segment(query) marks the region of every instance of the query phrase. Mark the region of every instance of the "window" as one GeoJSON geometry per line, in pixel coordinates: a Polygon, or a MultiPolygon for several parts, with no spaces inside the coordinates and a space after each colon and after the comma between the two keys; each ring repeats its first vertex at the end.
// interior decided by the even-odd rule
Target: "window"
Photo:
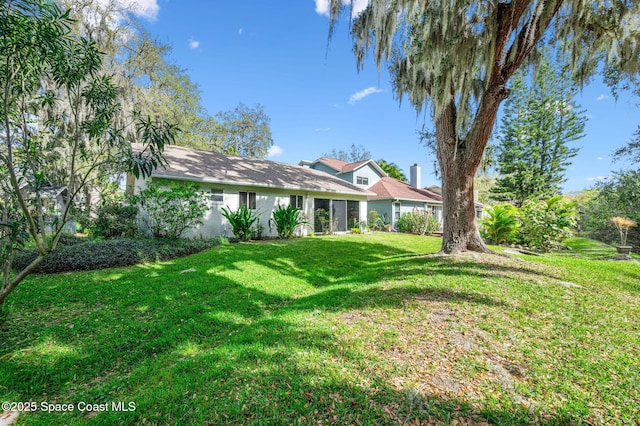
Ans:
{"type": "Polygon", "coordinates": [[[290,206],[298,209],[303,210],[303,196],[301,195],[291,195],[290,198],[290,206]]]}
{"type": "Polygon", "coordinates": [[[357,177],[357,184],[362,185],[368,185],[369,183],[368,177],[358,176],[357,177]]]}
{"type": "Polygon", "coordinates": [[[254,192],[239,192],[239,205],[242,206],[247,206],[248,209],[256,209],[256,193],[254,192]]]}
{"type": "Polygon", "coordinates": [[[210,191],[210,197],[211,201],[217,203],[221,203],[224,201],[223,196],[223,191],[222,189],[218,189],[212,188],[210,191]]]}

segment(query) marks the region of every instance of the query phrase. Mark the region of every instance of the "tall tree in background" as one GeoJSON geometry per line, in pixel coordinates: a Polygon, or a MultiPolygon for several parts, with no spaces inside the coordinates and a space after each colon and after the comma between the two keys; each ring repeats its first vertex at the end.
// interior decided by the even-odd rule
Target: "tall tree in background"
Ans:
{"type": "Polygon", "coordinates": [[[618,161],[626,159],[638,164],[640,164],[640,126],[638,126],[631,139],[626,145],[615,150],[613,155],[615,160],[618,161]]]}
{"type": "Polygon", "coordinates": [[[349,163],[353,163],[367,160],[371,159],[371,153],[366,150],[364,146],[352,144],[348,152],[344,150],[337,150],[334,148],[331,152],[322,154],[324,157],[337,159],[349,163]]]}
{"type": "Polygon", "coordinates": [[[272,136],[269,125],[270,119],[261,105],[250,108],[241,103],[232,111],[222,111],[215,115],[218,121],[216,126],[214,140],[216,145],[221,146],[223,151],[232,154],[243,156],[259,158],[264,158],[267,154],[269,149],[273,144],[272,136]]]}
{"type": "Polygon", "coordinates": [[[3,95],[0,107],[0,240],[0,262],[2,270],[2,281],[0,287],[0,306],[21,281],[55,249],[79,195],[97,168],[118,166],[137,175],[147,176],[161,163],[164,145],[173,142],[175,126],[138,114],[129,117],[133,133],[146,145],[141,152],[133,153],[120,119],[121,107],[118,101],[118,90],[110,78],[101,74],[101,56],[93,40],[73,36],[69,30],[72,20],[52,1],[30,0],[14,0],[0,9],[0,91],[3,95]],[[13,253],[25,242],[28,235],[33,240],[38,252],[37,257],[21,271],[12,274],[13,253]],[[64,207],[55,218],[49,214],[45,198],[45,189],[52,186],[63,187],[66,192],[64,207]]]}
{"type": "Polygon", "coordinates": [[[535,78],[531,85],[526,84],[527,77],[524,72],[518,72],[514,77],[510,97],[506,100],[498,138],[498,171],[500,176],[493,190],[493,199],[513,204],[519,207],[529,198],[545,199],[561,193],[561,185],[565,182],[564,173],[572,158],[578,153],[579,148],[569,148],[567,144],[582,137],[586,121],[585,113],[573,100],[579,89],[572,81],[569,74],[559,61],[553,62],[546,57],[535,72],[535,78]]]}
{"type": "MultiPolygon", "coordinates": [[[[625,75],[635,75],[640,68],[640,36],[637,25],[640,15],[640,2],[632,0],[512,0],[490,1],[453,0],[448,2],[407,0],[371,0],[366,8],[353,21],[352,30],[356,60],[359,66],[363,65],[370,50],[378,66],[388,60],[396,93],[400,100],[405,94],[418,111],[430,106],[435,127],[436,149],[443,189],[444,218],[442,252],[455,253],[465,250],[488,251],[478,231],[475,217],[473,181],[492,131],[500,105],[509,95],[508,83],[516,71],[528,64],[539,63],[538,49],[547,42],[542,37],[549,31],[548,44],[563,48],[570,57],[570,67],[581,84],[595,74],[599,65],[612,66],[625,75]]],[[[330,0],[330,35],[344,7],[343,0],[330,0]]]]}
{"type": "Polygon", "coordinates": [[[388,162],[384,159],[380,159],[376,161],[376,162],[385,173],[389,176],[398,180],[402,182],[407,182],[408,180],[406,176],[403,172],[398,165],[392,162],[388,162]]]}

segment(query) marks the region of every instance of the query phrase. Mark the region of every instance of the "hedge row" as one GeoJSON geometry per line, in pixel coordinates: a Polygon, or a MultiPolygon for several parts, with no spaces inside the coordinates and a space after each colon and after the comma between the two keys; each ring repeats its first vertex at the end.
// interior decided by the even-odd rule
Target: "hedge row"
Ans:
{"type": "MultiPolygon", "coordinates": [[[[117,239],[115,240],[94,240],[78,244],[66,245],[59,245],[57,249],[43,260],[34,272],[41,273],[53,273],[70,271],[93,270],[123,266],[128,266],[148,262],[163,261],[194,254],[219,244],[219,240],[206,240],[200,239],[188,240],[184,239],[176,240],[141,239],[117,239]]],[[[37,257],[37,252],[31,249],[17,254],[12,267],[17,271],[22,270],[37,257]]]]}

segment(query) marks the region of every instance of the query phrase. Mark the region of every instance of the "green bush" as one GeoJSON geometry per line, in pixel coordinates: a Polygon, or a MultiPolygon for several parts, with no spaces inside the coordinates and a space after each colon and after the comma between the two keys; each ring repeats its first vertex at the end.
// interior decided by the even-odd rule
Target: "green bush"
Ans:
{"type": "Polygon", "coordinates": [[[521,224],[520,233],[521,239],[532,248],[547,252],[560,247],[564,241],[571,235],[571,231],[576,225],[577,210],[574,203],[568,203],[560,196],[555,196],[545,200],[527,200],[520,209],[521,224]]]}
{"type": "Polygon", "coordinates": [[[137,198],[147,214],[142,217],[151,235],[156,238],[170,238],[175,239],[180,237],[186,229],[202,224],[202,219],[208,208],[206,195],[202,193],[199,185],[192,183],[180,183],[163,181],[149,182],[146,189],[140,192],[137,198]]]}
{"type": "Polygon", "coordinates": [[[272,213],[272,217],[269,221],[269,229],[271,230],[272,223],[274,224],[279,238],[284,239],[292,238],[297,230],[308,223],[305,219],[304,215],[301,210],[290,205],[286,207],[279,205],[276,210],[272,213]]]}
{"type": "Polygon", "coordinates": [[[499,243],[512,242],[516,237],[519,226],[519,213],[517,207],[510,204],[497,204],[486,209],[487,217],[480,220],[481,226],[481,232],[484,238],[488,239],[492,243],[498,244],[499,243]]]}
{"type": "Polygon", "coordinates": [[[137,220],[138,208],[134,205],[106,204],[98,208],[96,219],[89,225],[89,230],[92,235],[107,238],[135,238],[140,232],[137,220]]]}
{"type": "Polygon", "coordinates": [[[427,211],[422,212],[415,212],[403,213],[398,220],[396,224],[398,231],[423,235],[432,234],[436,232],[440,229],[440,224],[433,214],[427,211]]]}
{"type": "Polygon", "coordinates": [[[325,235],[330,235],[337,231],[336,230],[338,226],[338,220],[335,216],[332,221],[330,212],[324,209],[317,209],[314,213],[315,222],[320,225],[320,232],[325,235]]]}
{"type": "Polygon", "coordinates": [[[392,224],[388,214],[385,213],[381,216],[377,210],[371,210],[368,215],[368,225],[370,229],[375,230],[385,230],[386,225],[392,224]]]}
{"type": "Polygon", "coordinates": [[[247,205],[242,205],[239,209],[234,212],[229,209],[224,207],[221,209],[221,213],[229,222],[232,227],[232,231],[235,237],[242,241],[247,241],[251,239],[252,232],[254,232],[253,226],[259,219],[258,215],[254,212],[248,209],[247,205]]]}
{"type": "MultiPolygon", "coordinates": [[[[95,240],[73,245],[61,245],[52,253],[44,259],[35,272],[42,273],[53,273],[71,271],[92,270],[131,265],[142,263],[168,260],[194,254],[219,244],[219,240],[192,239],[194,240],[178,239],[165,240],[157,239],[114,239],[110,240],[95,240]]],[[[28,265],[37,255],[35,248],[16,254],[13,266],[14,270],[19,271],[28,265]]]]}

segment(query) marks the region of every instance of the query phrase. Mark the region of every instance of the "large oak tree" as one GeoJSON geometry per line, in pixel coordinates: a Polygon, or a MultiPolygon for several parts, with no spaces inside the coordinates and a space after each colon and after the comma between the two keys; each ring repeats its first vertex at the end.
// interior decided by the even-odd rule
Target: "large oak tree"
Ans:
{"type": "MultiPolygon", "coordinates": [[[[571,59],[571,70],[579,83],[584,84],[602,68],[613,67],[623,75],[635,75],[639,69],[640,35],[640,2],[633,0],[507,0],[484,1],[460,0],[370,0],[366,9],[353,18],[352,31],[356,60],[359,66],[363,65],[370,51],[379,67],[384,62],[389,64],[396,93],[399,99],[406,96],[418,111],[430,107],[437,141],[436,149],[442,180],[444,206],[443,253],[455,253],[466,250],[489,251],[479,234],[475,218],[473,191],[473,179],[492,131],[500,105],[509,95],[509,81],[516,71],[528,65],[535,65],[541,60],[540,49],[545,45],[564,50],[571,59]]],[[[352,1],[330,0],[331,34],[341,13],[352,1]]]]}

